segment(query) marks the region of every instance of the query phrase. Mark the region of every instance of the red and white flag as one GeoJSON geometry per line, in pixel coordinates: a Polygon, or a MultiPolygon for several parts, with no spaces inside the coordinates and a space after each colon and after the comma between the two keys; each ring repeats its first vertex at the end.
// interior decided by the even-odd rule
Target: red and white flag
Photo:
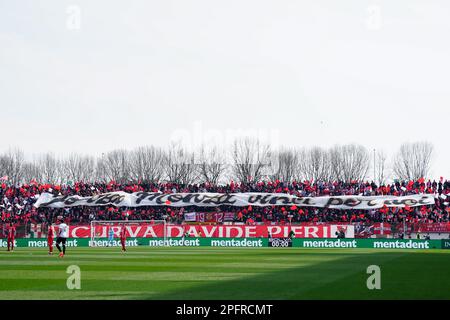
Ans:
{"type": "Polygon", "coordinates": [[[8,181],[9,177],[7,176],[2,176],[4,177],[0,177],[0,181],[8,181]]]}

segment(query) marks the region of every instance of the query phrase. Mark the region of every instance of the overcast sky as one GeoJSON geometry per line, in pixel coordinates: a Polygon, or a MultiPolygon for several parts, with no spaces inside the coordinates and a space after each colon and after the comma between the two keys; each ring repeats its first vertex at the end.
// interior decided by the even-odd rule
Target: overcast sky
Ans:
{"type": "Polygon", "coordinates": [[[255,135],[273,145],[302,146],[359,143],[370,149],[383,149],[390,155],[404,142],[427,140],[435,145],[433,176],[450,176],[450,156],[448,123],[450,118],[450,5],[448,1],[370,1],[360,0],[348,1],[246,0],[106,1],[16,1],[0,0],[0,107],[1,127],[0,152],[12,147],[20,147],[29,154],[49,151],[59,154],[78,152],[98,155],[114,148],[131,148],[147,144],[163,146],[180,138],[188,147],[217,141],[224,146],[236,135],[255,135]]]}

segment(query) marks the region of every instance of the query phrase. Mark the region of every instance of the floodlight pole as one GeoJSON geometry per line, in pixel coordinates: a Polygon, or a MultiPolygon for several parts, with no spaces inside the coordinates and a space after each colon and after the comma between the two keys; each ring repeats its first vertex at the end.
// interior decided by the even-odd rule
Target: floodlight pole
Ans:
{"type": "Polygon", "coordinates": [[[374,147],[373,151],[374,155],[374,176],[373,180],[375,184],[376,176],[376,150],[374,147]]]}
{"type": "Polygon", "coordinates": [[[405,213],[403,221],[403,233],[405,239],[407,233],[406,226],[406,213],[405,213]]]}

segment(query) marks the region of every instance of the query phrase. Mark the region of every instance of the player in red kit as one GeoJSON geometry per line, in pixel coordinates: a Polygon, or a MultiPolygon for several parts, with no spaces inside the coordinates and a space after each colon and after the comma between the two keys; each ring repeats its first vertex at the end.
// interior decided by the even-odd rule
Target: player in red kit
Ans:
{"type": "Polygon", "coordinates": [[[8,229],[7,232],[7,251],[11,251],[11,253],[14,249],[14,244],[16,232],[16,229],[13,223],[11,221],[8,229]]]}
{"type": "Polygon", "coordinates": [[[48,254],[51,255],[53,254],[53,244],[55,232],[53,225],[50,224],[48,227],[47,240],[47,242],[49,250],[48,254]]]}
{"type": "Polygon", "coordinates": [[[120,234],[120,239],[122,247],[122,252],[125,252],[126,250],[125,243],[126,245],[127,232],[125,226],[122,226],[120,234]]]}

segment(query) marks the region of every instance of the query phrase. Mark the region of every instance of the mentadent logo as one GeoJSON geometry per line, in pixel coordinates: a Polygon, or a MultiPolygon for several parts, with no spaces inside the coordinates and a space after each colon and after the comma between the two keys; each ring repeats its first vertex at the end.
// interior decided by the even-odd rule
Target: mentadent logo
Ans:
{"type": "MultiPolygon", "coordinates": [[[[0,240],[0,247],[7,247],[7,240],[1,239],[0,240]]],[[[14,247],[17,247],[17,240],[14,240],[14,247]]]]}

